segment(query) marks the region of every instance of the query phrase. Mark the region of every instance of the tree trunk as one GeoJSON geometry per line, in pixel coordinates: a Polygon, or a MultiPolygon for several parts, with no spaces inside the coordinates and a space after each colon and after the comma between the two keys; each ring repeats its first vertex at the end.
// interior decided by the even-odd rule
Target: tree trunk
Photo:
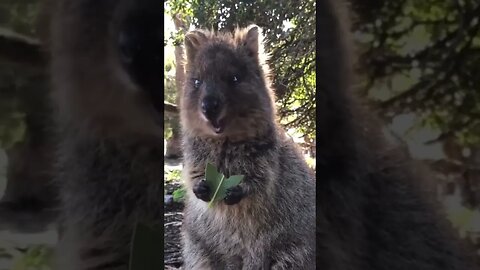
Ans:
{"type": "MultiPolygon", "coordinates": [[[[167,140],[166,153],[165,157],[174,159],[182,157],[181,141],[179,119],[179,114],[170,116],[170,121],[172,128],[172,137],[167,140]]],[[[176,103],[178,108],[179,100],[185,79],[185,73],[183,61],[184,54],[183,47],[180,43],[179,45],[175,46],[175,52],[176,73],[175,77],[176,91],[176,103]]],[[[173,18],[176,30],[186,30],[187,28],[184,20],[178,15],[174,15],[173,18]]]]}

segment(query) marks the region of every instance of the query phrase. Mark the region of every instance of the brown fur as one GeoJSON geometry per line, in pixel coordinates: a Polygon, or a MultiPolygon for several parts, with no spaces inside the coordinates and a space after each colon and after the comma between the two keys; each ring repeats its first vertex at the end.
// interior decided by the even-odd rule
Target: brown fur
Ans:
{"type": "Polygon", "coordinates": [[[74,123],[74,127],[81,131],[100,134],[105,137],[115,137],[128,133],[134,136],[141,135],[163,137],[162,125],[159,125],[159,117],[149,104],[148,97],[130,78],[120,63],[116,40],[119,29],[119,22],[132,7],[132,1],[107,2],[102,0],[96,3],[86,1],[60,0],[50,1],[53,7],[50,35],[50,50],[53,57],[51,63],[53,79],[52,80],[54,92],[53,97],[58,107],[58,120],[67,125],[74,123]]]}
{"type": "Polygon", "coordinates": [[[429,176],[422,175],[415,164],[405,152],[388,143],[382,133],[378,119],[370,114],[355,97],[352,91],[352,59],[348,26],[342,1],[332,0],[317,1],[317,60],[319,64],[317,69],[318,109],[317,128],[317,175],[318,179],[317,224],[317,265],[319,269],[335,270],[384,269],[399,270],[410,269],[433,270],[445,269],[458,270],[470,270],[477,269],[468,250],[464,248],[456,233],[442,211],[442,206],[432,199],[436,190],[429,190],[424,178],[429,176]]]}
{"type": "Polygon", "coordinates": [[[250,26],[245,29],[237,29],[234,34],[226,33],[215,33],[202,30],[196,30],[187,34],[185,42],[187,55],[187,79],[181,100],[181,118],[183,133],[185,163],[184,176],[188,190],[184,220],[184,249],[185,269],[315,269],[314,257],[315,181],[312,172],[307,166],[301,153],[280,127],[276,120],[273,92],[271,88],[262,47],[260,27],[250,26]],[[212,162],[225,175],[243,174],[246,178],[240,185],[245,195],[237,204],[230,205],[220,202],[208,210],[207,203],[197,198],[192,191],[195,185],[204,178],[206,161],[212,162]],[[201,112],[201,100],[210,91],[214,91],[225,107],[219,115],[225,121],[224,133],[216,134],[201,112]],[[196,78],[202,79],[202,85],[196,90],[193,85],[196,78]],[[238,77],[238,83],[234,85],[229,81],[234,76],[238,77]]]}
{"type": "MultiPolygon", "coordinates": [[[[187,53],[187,61],[186,68],[188,85],[193,77],[201,75],[208,76],[217,83],[219,88],[229,88],[222,78],[235,74],[239,76],[241,81],[238,88],[242,90],[231,95],[226,91],[221,95],[228,105],[227,111],[227,127],[224,135],[234,140],[243,140],[257,136],[274,125],[275,119],[275,108],[273,103],[274,95],[270,87],[269,70],[265,62],[266,56],[261,50],[261,41],[257,38],[246,44],[257,44],[255,49],[260,54],[254,54],[252,58],[247,55],[252,48],[248,49],[241,45],[251,37],[247,37],[247,29],[238,29],[234,36],[229,33],[221,33],[217,35],[213,33],[199,30],[190,33],[186,35],[187,53]],[[215,51],[217,47],[222,51],[215,51]]],[[[207,137],[212,133],[201,117],[199,103],[205,95],[205,91],[187,91],[181,101],[181,117],[185,132],[193,132],[196,136],[207,137]]]]}
{"type": "MultiPolygon", "coordinates": [[[[161,112],[155,110],[147,91],[136,82],[121,62],[118,34],[124,29],[126,19],[132,14],[141,14],[137,18],[160,18],[162,9],[159,2],[154,0],[121,0],[117,1],[97,0],[49,0],[53,6],[52,11],[51,29],[45,33],[50,41],[53,98],[58,110],[56,114],[58,147],[55,179],[60,188],[62,233],[57,249],[54,270],[81,270],[92,269],[127,270],[128,266],[132,233],[136,221],[149,225],[161,225],[163,221],[162,199],[163,193],[163,127],[159,117],[161,112]],[[156,10],[160,14],[150,14],[151,10],[156,10]]],[[[133,28],[139,35],[150,34],[141,32],[144,27],[133,28]]],[[[158,71],[161,75],[161,66],[154,66],[158,71]]],[[[146,70],[133,70],[140,73],[146,70]]]]}

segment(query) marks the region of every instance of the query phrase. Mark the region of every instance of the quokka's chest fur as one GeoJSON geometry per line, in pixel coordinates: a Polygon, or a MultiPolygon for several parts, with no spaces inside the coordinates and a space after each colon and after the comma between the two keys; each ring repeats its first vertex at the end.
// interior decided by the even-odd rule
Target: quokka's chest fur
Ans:
{"type": "Polygon", "coordinates": [[[293,241],[287,239],[295,239],[305,244],[314,238],[314,182],[303,169],[298,167],[299,158],[289,143],[265,140],[261,142],[242,144],[221,143],[213,145],[197,139],[186,143],[185,148],[185,160],[184,179],[187,185],[187,195],[183,229],[187,244],[186,259],[191,260],[191,248],[197,247],[194,252],[201,252],[208,253],[211,260],[219,260],[231,263],[240,258],[243,264],[258,263],[269,256],[275,257],[279,252],[275,249],[293,241]],[[192,183],[204,177],[205,165],[207,161],[214,163],[220,171],[228,176],[234,174],[244,174],[244,188],[248,190],[248,194],[238,203],[234,205],[227,205],[223,202],[216,203],[212,208],[208,208],[208,203],[201,200],[196,197],[191,187],[192,183]]]}
{"type": "Polygon", "coordinates": [[[274,181],[275,175],[278,165],[278,156],[279,146],[275,139],[263,140],[257,140],[239,143],[230,142],[226,140],[218,141],[206,139],[195,138],[185,142],[185,174],[184,178],[187,186],[199,178],[204,179],[205,175],[205,167],[208,162],[213,164],[222,173],[227,177],[234,175],[245,175],[244,181],[249,184],[253,184],[259,189],[266,188],[274,181]]]}
{"type": "Polygon", "coordinates": [[[244,232],[249,235],[255,235],[254,231],[263,230],[262,226],[278,222],[278,218],[281,213],[277,213],[277,206],[281,207],[284,202],[276,200],[282,197],[282,187],[288,179],[282,179],[281,169],[286,167],[279,164],[284,160],[279,158],[284,146],[273,140],[253,141],[245,143],[238,143],[203,141],[199,139],[195,139],[185,144],[185,161],[184,178],[188,193],[186,215],[195,215],[197,220],[202,220],[207,227],[218,226],[220,230],[227,231],[232,234],[237,234],[241,239],[244,232]],[[207,209],[207,203],[196,198],[192,191],[191,184],[205,177],[205,166],[207,162],[214,164],[220,172],[228,176],[241,174],[245,176],[244,183],[248,189],[248,195],[237,204],[230,206],[220,202],[212,209],[207,209]]]}

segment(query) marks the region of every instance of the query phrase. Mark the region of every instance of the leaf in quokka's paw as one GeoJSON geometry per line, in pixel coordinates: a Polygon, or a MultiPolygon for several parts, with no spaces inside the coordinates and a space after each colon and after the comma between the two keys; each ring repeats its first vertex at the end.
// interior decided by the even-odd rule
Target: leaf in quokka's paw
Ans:
{"type": "Polygon", "coordinates": [[[132,238],[131,246],[129,270],[155,270],[162,269],[163,261],[163,256],[161,256],[163,248],[163,235],[161,234],[159,228],[158,230],[149,226],[137,222],[134,231],[132,238]]]}
{"type": "Polygon", "coordinates": [[[219,173],[214,165],[210,163],[207,163],[205,171],[205,180],[211,191],[215,191],[220,182],[222,177],[223,177],[223,174],[219,173]]]}
{"type": "Polygon", "coordinates": [[[242,175],[233,175],[226,179],[222,173],[218,172],[214,165],[207,163],[206,168],[206,172],[205,174],[207,183],[210,188],[210,190],[214,192],[212,198],[207,206],[210,207],[213,203],[224,199],[226,196],[227,189],[237,186],[243,180],[244,176],[242,175]]]}
{"type": "Polygon", "coordinates": [[[236,186],[240,184],[244,177],[244,175],[234,175],[225,180],[225,184],[224,184],[226,189],[236,186]]]}
{"type": "Polygon", "coordinates": [[[217,196],[217,201],[222,200],[226,197],[227,193],[226,195],[228,189],[236,186],[240,184],[244,177],[243,175],[233,175],[228,178],[223,180],[222,185],[222,186],[219,190],[217,196]]]}

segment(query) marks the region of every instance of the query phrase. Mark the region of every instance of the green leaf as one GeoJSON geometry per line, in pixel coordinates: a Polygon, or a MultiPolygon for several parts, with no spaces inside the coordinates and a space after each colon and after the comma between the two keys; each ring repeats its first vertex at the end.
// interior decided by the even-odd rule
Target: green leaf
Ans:
{"type": "Polygon", "coordinates": [[[226,196],[227,189],[231,188],[238,185],[243,180],[244,176],[242,175],[234,175],[227,178],[215,168],[215,166],[208,162],[206,166],[205,176],[207,184],[210,188],[210,189],[215,191],[207,207],[212,207],[213,203],[224,199],[226,196]]]}
{"type": "Polygon", "coordinates": [[[205,178],[208,185],[213,190],[215,190],[220,180],[223,176],[222,174],[218,172],[214,165],[210,164],[212,163],[207,163],[205,173],[205,178]]]}
{"type": "Polygon", "coordinates": [[[226,196],[227,195],[226,193],[228,189],[237,186],[243,180],[244,176],[242,175],[235,175],[223,180],[220,184],[220,188],[219,188],[215,198],[216,198],[215,201],[223,200],[226,196]]]}
{"type": "Polygon", "coordinates": [[[183,187],[178,189],[173,192],[173,198],[174,202],[179,202],[183,201],[184,198],[186,193],[186,189],[183,187]]]}
{"type": "Polygon", "coordinates": [[[234,175],[225,180],[224,187],[227,189],[236,186],[240,184],[244,177],[244,175],[234,175]]]}
{"type": "Polygon", "coordinates": [[[132,238],[132,247],[130,257],[130,263],[129,270],[147,270],[162,269],[163,261],[163,257],[159,255],[162,253],[163,247],[163,235],[156,230],[144,224],[138,223],[135,228],[132,238]]]}
{"type": "MultiPolygon", "coordinates": [[[[211,207],[212,203],[218,201],[224,198],[225,197],[218,196],[219,194],[219,190],[221,190],[222,188],[222,184],[225,178],[224,175],[221,175],[221,177],[219,181],[215,190],[215,192],[212,197],[211,201],[209,202],[208,207],[211,207]]],[[[225,191],[223,190],[224,192],[220,192],[223,194],[221,195],[225,195],[222,193],[225,193],[225,191]]]]}

